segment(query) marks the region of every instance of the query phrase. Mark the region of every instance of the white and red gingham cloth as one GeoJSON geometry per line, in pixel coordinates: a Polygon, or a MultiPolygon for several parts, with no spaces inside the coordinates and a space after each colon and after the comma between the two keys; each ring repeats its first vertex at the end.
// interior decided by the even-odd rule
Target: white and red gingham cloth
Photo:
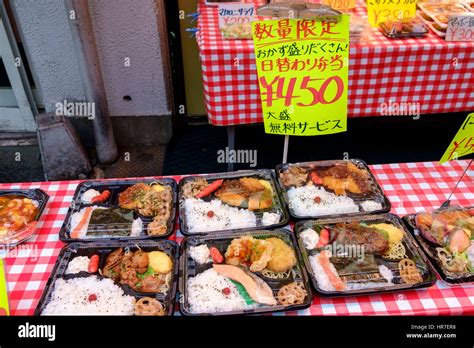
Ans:
{"type": "MultiPolygon", "coordinates": [[[[474,42],[448,42],[431,32],[426,37],[417,39],[388,39],[375,28],[370,30],[368,37],[357,43],[350,43],[348,117],[379,116],[383,103],[419,103],[421,114],[474,111],[474,42]]],[[[217,126],[227,126],[263,122],[254,51],[253,40],[224,40],[219,31],[216,7],[205,6],[201,0],[199,8],[199,15],[197,39],[202,67],[205,101],[210,123],[217,126]]],[[[366,5],[360,0],[354,13],[366,17],[366,5]]]]}
{"type": "MultiPolygon", "coordinates": [[[[0,184],[0,189],[22,189],[41,188],[51,196],[38,227],[38,233],[27,242],[21,245],[19,250],[12,250],[5,260],[11,310],[12,315],[32,315],[38,303],[60,251],[64,244],[58,240],[58,235],[79,180],[45,183],[0,184]]],[[[431,288],[387,294],[341,298],[323,298],[316,294],[311,307],[305,310],[295,311],[277,315],[447,315],[474,314],[474,286],[468,285],[450,287],[439,281],[431,288]]],[[[440,165],[432,162],[382,165],[370,166],[393,206],[393,213],[403,216],[425,209],[433,209],[439,207],[447,198],[467,166],[468,161],[454,161],[440,165]]],[[[452,204],[474,205],[474,167],[468,171],[452,198],[452,204]]],[[[181,241],[182,235],[177,231],[170,239],[181,241]]],[[[7,251],[3,250],[0,254],[3,258],[7,251]]],[[[178,180],[182,177],[173,177],[178,180]]]]}

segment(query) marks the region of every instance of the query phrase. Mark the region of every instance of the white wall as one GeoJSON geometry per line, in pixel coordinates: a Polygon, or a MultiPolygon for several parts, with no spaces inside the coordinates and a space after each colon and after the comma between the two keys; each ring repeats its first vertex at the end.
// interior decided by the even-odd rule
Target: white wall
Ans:
{"type": "MultiPolygon", "coordinates": [[[[160,47],[160,37],[158,31],[156,8],[155,0],[90,0],[89,3],[110,112],[112,116],[170,115],[171,111],[166,100],[168,95],[160,47]],[[123,65],[125,57],[129,57],[131,66],[127,68],[123,65]],[[129,96],[133,99],[129,102],[124,101],[123,96],[129,96]]],[[[9,0],[16,11],[19,26],[29,57],[29,62],[34,72],[36,83],[40,86],[46,110],[53,111],[56,103],[65,99],[73,101],[85,99],[80,73],[75,56],[68,19],[63,0],[9,0]]]]}

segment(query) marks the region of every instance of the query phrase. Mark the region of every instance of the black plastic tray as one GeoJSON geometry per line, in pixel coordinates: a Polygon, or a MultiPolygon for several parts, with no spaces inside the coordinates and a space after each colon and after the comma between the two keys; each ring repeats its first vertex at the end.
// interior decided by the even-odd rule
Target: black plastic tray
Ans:
{"type": "Polygon", "coordinates": [[[200,316],[243,315],[287,311],[308,308],[312,302],[312,294],[308,279],[301,254],[297,247],[296,240],[293,233],[287,229],[269,230],[254,230],[249,232],[231,233],[222,233],[218,235],[199,236],[189,237],[184,239],[180,250],[180,279],[179,284],[180,300],[180,312],[186,316],[200,316]],[[293,247],[297,260],[297,264],[293,267],[294,273],[289,278],[278,280],[265,278],[260,272],[255,273],[268,283],[276,296],[278,289],[287,284],[296,281],[303,283],[308,294],[307,298],[303,304],[287,307],[280,305],[272,307],[263,307],[244,311],[202,314],[197,314],[189,312],[189,305],[187,295],[187,281],[189,277],[193,277],[202,272],[212,267],[212,263],[201,265],[196,264],[192,258],[188,256],[188,247],[204,244],[216,247],[224,255],[227,248],[231,241],[242,236],[252,236],[256,238],[263,238],[277,237],[282,239],[293,247]]]}
{"type": "MultiPolygon", "coordinates": [[[[305,264],[315,290],[323,296],[333,297],[337,297],[366,294],[376,294],[397,291],[409,290],[433,286],[436,281],[436,276],[429,262],[424,254],[419,250],[420,248],[406,228],[402,221],[398,216],[391,214],[382,214],[380,215],[368,215],[354,218],[349,217],[303,221],[299,222],[295,225],[295,231],[305,264]],[[308,228],[312,228],[315,224],[324,225],[333,225],[337,223],[349,223],[355,221],[361,221],[375,223],[390,223],[405,231],[405,235],[403,242],[407,253],[410,259],[416,259],[418,269],[422,269],[424,282],[412,285],[408,284],[398,284],[377,288],[372,288],[356,290],[340,291],[325,291],[320,288],[313,272],[309,257],[310,252],[305,247],[300,237],[300,233],[308,228]]],[[[384,261],[388,264],[392,261],[384,261]]],[[[394,264],[399,261],[393,261],[394,264]]]]}
{"type": "MultiPolygon", "coordinates": [[[[307,219],[334,218],[348,216],[348,217],[355,216],[370,215],[375,214],[386,213],[391,210],[391,204],[368,166],[363,160],[357,159],[352,159],[348,160],[333,160],[295,163],[291,164],[281,164],[277,166],[275,170],[278,180],[277,180],[280,190],[282,193],[291,217],[298,220],[307,219]],[[333,214],[314,216],[309,216],[297,215],[289,205],[289,198],[287,192],[287,190],[281,181],[280,176],[281,172],[292,166],[309,167],[328,167],[340,163],[346,163],[350,161],[353,163],[360,169],[364,169],[368,172],[372,195],[364,195],[366,196],[359,195],[347,194],[347,196],[353,199],[356,204],[368,200],[373,200],[382,204],[382,209],[370,212],[362,211],[354,213],[333,214]]],[[[326,188],[325,188],[326,191],[333,192],[326,188]]]]}
{"type": "Polygon", "coordinates": [[[179,183],[178,193],[179,205],[179,212],[180,230],[183,235],[188,236],[193,236],[211,234],[218,234],[231,231],[238,232],[255,230],[256,229],[268,229],[286,226],[289,220],[289,215],[280,190],[276,182],[274,174],[271,170],[263,169],[259,170],[247,170],[235,172],[210,174],[190,176],[183,178],[179,183]],[[203,177],[210,183],[216,180],[223,179],[233,179],[245,177],[257,177],[260,179],[266,179],[272,184],[274,204],[273,207],[263,211],[254,211],[254,212],[258,219],[259,215],[272,210],[277,209],[280,214],[282,219],[280,223],[267,226],[260,226],[238,229],[220,230],[194,233],[189,231],[186,220],[184,205],[184,198],[182,192],[183,185],[192,180],[199,177],[203,177]]]}
{"type": "MultiPolygon", "coordinates": [[[[38,202],[38,211],[37,215],[35,219],[36,223],[40,219],[43,213],[49,199],[49,195],[41,189],[7,189],[3,190],[3,188],[0,192],[0,196],[11,195],[15,195],[24,196],[38,202]]],[[[22,243],[30,238],[36,233],[36,228],[34,233],[24,238],[17,240],[12,243],[6,243],[0,242],[0,245],[4,246],[13,247],[17,245],[22,243]]]]}
{"type": "MultiPolygon", "coordinates": [[[[474,282],[474,274],[467,276],[452,276],[446,273],[439,262],[437,257],[434,251],[436,247],[431,243],[424,238],[417,227],[415,222],[416,214],[412,214],[404,217],[403,219],[408,228],[422,248],[422,250],[427,256],[433,267],[444,282],[445,282],[449,285],[457,285],[461,284],[474,282]]],[[[470,209],[474,208],[474,207],[469,208],[455,207],[450,207],[447,209],[453,210],[461,210],[470,209]]],[[[446,209],[441,208],[434,211],[445,211],[446,209]]]]}
{"type": "Polygon", "coordinates": [[[177,184],[175,180],[171,178],[153,178],[151,179],[137,179],[115,180],[86,181],[79,184],[76,189],[73,199],[63,224],[59,233],[59,239],[65,243],[80,242],[78,243],[89,242],[98,242],[108,240],[117,241],[122,240],[127,241],[136,240],[161,239],[169,237],[174,231],[174,226],[176,213],[177,189],[177,184]],[[171,187],[173,195],[171,213],[167,225],[167,231],[164,235],[153,236],[146,234],[147,225],[154,219],[151,217],[145,217],[134,211],[134,218],[140,218],[143,222],[143,230],[141,235],[134,237],[130,236],[126,237],[113,237],[109,236],[101,237],[70,238],[70,222],[72,214],[88,206],[101,206],[109,208],[118,208],[118,195],[127,188],[138,183],[146,183],[144,184],[158,183],[162,185],[171,187]],[[87,204],[81,202],[81,195],[89,189],[95,189],[101,192],[106,189],[112,192],[107,201],[103,203],[87,204]]]}
{"type": "Polygon", "coordinates": [[[100,256],[99,269],[102,269],[108,254],[113,251],[121,247],[131,249],[133,252],[139,248],[144,251],[148,252],[153,251],[162,251],[168,254],[174,262],[171,282],[169,291],[165,294],[161,293],[148,293],[138,292],[126,285],[114,283],[122,288],[127,295],[133,296],[137,299],[145,297],[153,297],[160,301],[165,307],[167,315],[171,316],[174,312],[175,300],[177,288],[179,269],[179,246],[176,242],[167,240],[159,240],[155,241],[147,241],[127,242],[123,241],[90,243],[73,243],[65,246],[61,251],[45,287],[43,294],[35,310],[35,315],[40,315],[50,300],[54,287],[55,280],[61,278],[66,279],[83,278],[93,276],[97,276],[104,279],[98,272],[93,275],[83,272],[76,274],[65,274],[69,263],[75,256],[86,256],[90,257],[95,254],[100,256]]]}

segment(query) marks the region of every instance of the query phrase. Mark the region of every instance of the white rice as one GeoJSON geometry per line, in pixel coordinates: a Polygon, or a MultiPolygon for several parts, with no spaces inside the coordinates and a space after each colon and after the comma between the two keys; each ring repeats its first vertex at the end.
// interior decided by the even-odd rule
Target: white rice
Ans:
{"type": "Polygon", "coordinates": [[[138,218],[133,221],[131,229],[131,233],[130,235],[131,237],[135,237],[140,236],[143,230],[143,221],[139,218],[138,218]]]}
{"type": "Polygon", "coordinates": [[[308,228],[300,233],[300,237],[306,249],[311,250],[315,249],[319,241],[319,236],[317,232],[312,229],[308,228]]]}
{"type": "Polygon", "coordinates": [[[90,261],[89,257],[83,256],[78,256],[69,262],[66,272],[66,274],[76,274],[82,272],[88,272],[88,268],[90,261]]]}
{"type": "Polygon", "coordinates": [[[248,228],[257,226],[256,214],[246,209],[240,209],[235,207],[231,207],[224,204],[219,199],[214,199],[210,202],[206,202],[200,199],[189,198],[184,201],[185,215],[189,233],[194,233],[215,231],[222,230],[248,228]],[[209,210],[214,213],[213,217],[208,216],[209,210]]]}
{"type": "Polygon", "coordinates": [[[327,192],[323,187],[309,186],[304,186],[302,187],[292,188],[288,190],[289,206],[297,216],[320,216],[338,214],[352,213],[359,212],[359,208],[351,198],[346,196],[338,196],[330,192],[327,192]],[[321,198],[321,203],[315,203],[315,199],[317,197],[321,198]]]}
{"type": "Polygon", "coordinates": [[[70,280],[58,279],[55,282],[51,300],[46,306],[41,315],[134,315],[134,306],[136,301],[133,296],[125,295],[124,291],[110,279],[100,279],[95,276],[90,277],[71,279],[70,280]],[[91,294],[97,295],[97,300],[91,302],[88,299],[91,294]]]}
{"type": "Polygon", "coordinates": [[[382,204],[378,202],[369,200],[365,201],[364,201],[361,203],[360,204],[362,208],[365,212],[369,212],[381,210],[382,208],[382,204]]]}
{"type": "Polygon", "coordinates": [[[187,295],[191,313],[199,314],[208,314],[246,310],[256,307],[256,304],[251,305],[247,305],[244,299],[239,293],[235,285],[225,277],[219,274],[212,268],[203,272],[192,278],[188,279],[187,288],[187,295]],[[226,295],[221,291],[225,288],[230,288],[230,294],[226,295]]]}
{"type": "Polygon", "coordinates": [[[207,245],[203,244],[202,245],[196,246],[191,246],[189,252],[190,257],[198,264],[201,265],[206,263],[210,261],[210,251],[207,245]]]}
{"type": "Polygon", "coordinates": [[[280,217],[281,217],[279,213],[273,213],[265,212],[264,214],[263,212],[262,220],[261,222],[263,226],[268,226],[278,224],[280,221],[280,217]]]}
{"type": "Polygon", "coordinates": [[[100,192],[93,189],[88,189],[90,190],[85,191],[81,198],[81,200],[82,202],[87,204],[92,202],[92,199],[100,195],[100,192]]]}

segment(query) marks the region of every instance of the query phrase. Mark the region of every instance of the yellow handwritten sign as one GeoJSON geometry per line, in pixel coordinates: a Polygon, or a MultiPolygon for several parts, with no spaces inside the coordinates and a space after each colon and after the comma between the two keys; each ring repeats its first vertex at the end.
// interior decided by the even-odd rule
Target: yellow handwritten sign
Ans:
{"type": "Polygon", "coordinates": [[[323,0],[323,4],[330,6],[335,9],[340,10],[345,10],[354,9],[356,6],[356,0],[323,0]]]}
{"type": "Polygon", "coordinates": [[[414,18],[416,14],[416,6],[417,0],[367,0],[367,4],[368,20],[372,27],[377,27],[379,23],[391,20],[407,18],[414,18]]]}
{"type": "Polygon", "coordinates": [[[443,156],[440,161],[440,163],[444,163],[451,160],[474,153],[474,113],[470,113],[467,117],[463,124],[459,130],[443,156]]]}
{"type": "Polygon", "coordinates": [[[255,52],[265,128],[265,132],[269,134],[308,136],[339,133],[347,131],[347,106],[349,43],[349,15],[342,15],[336,19],[316,20],[288,19],[252,22],[255,52]]]}
{"type": "Polygon", "coordinates": [[[5,316],[10,314],[9,309],[8,293],[7,288],[5,273],[4,264],[2,259],[0,259],[0,316],[5,316]]]}

